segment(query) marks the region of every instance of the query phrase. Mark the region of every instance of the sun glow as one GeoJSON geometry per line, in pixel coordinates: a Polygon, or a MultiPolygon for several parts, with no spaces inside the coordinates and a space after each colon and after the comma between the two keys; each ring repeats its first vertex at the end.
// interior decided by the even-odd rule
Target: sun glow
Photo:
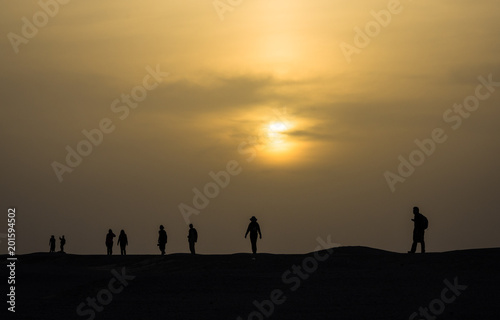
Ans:
{"type": "Polygon", "coordinates": [[[292,126],[291,123],[282,121],[275,121],[267,124],[265,128],[266,146],[268,151],[273,152],[281,152],[288,151],[291,147],[292,143],[289,138],[288,133],[292,126]]]}

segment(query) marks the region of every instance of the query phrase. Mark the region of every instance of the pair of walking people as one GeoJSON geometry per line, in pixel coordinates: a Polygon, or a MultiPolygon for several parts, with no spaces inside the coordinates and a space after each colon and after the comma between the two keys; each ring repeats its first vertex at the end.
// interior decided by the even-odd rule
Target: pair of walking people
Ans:
{"type": "MultiPolygon", "coordinates": [[[[50,253],[51,253],[55,252],[56,240],[54,236],[53,234],[49,240],[50,253]]],[[[61,237],[59,237],[60,243],[60,252],[64,253],[64,246],[66,242],[65,236],[64,235],[61,237]]]]}
{"type": "MultiPolygon", "coordinates": [[[[126,247],[128,244],[128,238],[124,230],[121,230],[120,234],[118,238],[117,246],[120,246],[120,251],[121,255],[126,255],[126,247]]],[[[117,236],[113,233],[112,229],[109,229],[105,242],[107,249],[107,255],[112,255],[113,248],[114,242],[114,238],[117,236]]]]}

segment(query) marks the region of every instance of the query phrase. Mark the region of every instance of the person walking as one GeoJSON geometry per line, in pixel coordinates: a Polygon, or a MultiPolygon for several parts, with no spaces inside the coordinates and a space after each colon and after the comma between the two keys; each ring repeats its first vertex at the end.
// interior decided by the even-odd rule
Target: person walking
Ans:
{"type": "Polygon", "coordinates": [[[117,246],[120,245],[120,251],[121,255],[126,255],[126,246],[128,245],[128,241],[126,233],[125,234],[124,230],[121,230],[119,237],[118,236],[117,246]]]}
{"type": "Polygon", "coordinates": [[[106,234],[106,239],[105,243],[107,248],[107,255],[112,255],[113,241],[114,240],[113,238],[117,236],[111,231],[113,230],[109,229],[107,236],[106,234]]]}
{"type": "Polygon", "coordinates": [[[63,234],[62,238],[60,237],[59,236],[60,244],[60,252],[64,253],[64,246],[66,242],[65,236],[63,234]]]}
{"type": "Polygon", "coordinates": [[[417,244],[420,243],[421,245],[421,252],[425,254],[425,246],[424,235],[425,231],[428,227],[428,219],[424,215],[420,213],[418,206],[413,208],[414,219],[410,219],[415,222],[414,223],[413,237],[413,241],[411,249],[408,253],[416,253],[417,244]]]}
{"type": "Polygon", "coordinates": [[[261,240],[262,238],[260,227],[255,216],[252,216],[250,219],[251,222],[249,224],[245,235],[245,239],[247,237],[248,233],[250,233],[250,237],[252,249],[252,253],[255,255],[257,251],[257,237],[258,235],[261,240]]]}
{"type": "Polygon", "coordinates": [[[51,253],[55,252],[56,240],[53,234],[49,240],[49,244],[50,252],[51,253]]]}
{"type": "Polygon", "coordinates": [[[160,230],[158,231],[159,235],[158,240],[158,245],[161,252],[161,255],[165,255],[165,251],[167,240],[167,234],[165,230],[163,225],[160,225],[160,230]]]}
{"type": "Polygon", "coordinates": [[[197,242],[198,236],[197,230],[193,227],[193,224],[189,224],[189,228],[188,237],[189,247],[191,254],[195,255],[195,243],[197,242]]]}

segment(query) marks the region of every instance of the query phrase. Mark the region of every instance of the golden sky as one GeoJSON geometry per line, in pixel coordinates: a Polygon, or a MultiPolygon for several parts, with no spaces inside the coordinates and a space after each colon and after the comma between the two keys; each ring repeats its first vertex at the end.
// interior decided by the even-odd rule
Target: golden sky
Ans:
{"type": "Polygon", "coordinates": [[[331,0],[111,1],[20,1],[2,1],[0,13],[1,94],[2,204],[18,209],[18,253],[46,251],[50,235],[66,235],[69,253],[104,253],[104,238],[108,228],[129,233],[129,253],[156,253],[157,226],[164,224],[170,239],[166,252],[187,252],[187,225],[182,213],[188,206],[198,213],[189,217],[200,234],[199,253],[249,252],[249,243],[243,236],[251,215],[258,217],[264,235],[258,251],[281,253],[313,252],[317,236],[326,237],[343,246],[362,245],[406,253],[411,243],[412,207],[418,205],[431,222],[426,238],[429,251],[499,246],[499,164],[500,40],[500,2],[380,0],[344,1],[331,0]],[[196,209],[192,199],[207,186],[214,186],[214,176],[225,177],[204,208],[196,209]],[[101,141],[89,149],[82,131],[104,130],[101,141]],[[67,163],[68,148],[78,150],[85,154],[76,166],[67,163]]]}

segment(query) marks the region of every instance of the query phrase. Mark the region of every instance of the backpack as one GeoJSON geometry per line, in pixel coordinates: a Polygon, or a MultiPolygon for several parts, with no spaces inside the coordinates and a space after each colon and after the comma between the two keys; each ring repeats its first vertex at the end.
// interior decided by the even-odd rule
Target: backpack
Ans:
{"type": "Polygon", "coordinates": [[[421,214],[422,218],[422,226],[425,231],[428,227],[428,223],[429,224],[428,220],[425,216],[421,214]]]}

